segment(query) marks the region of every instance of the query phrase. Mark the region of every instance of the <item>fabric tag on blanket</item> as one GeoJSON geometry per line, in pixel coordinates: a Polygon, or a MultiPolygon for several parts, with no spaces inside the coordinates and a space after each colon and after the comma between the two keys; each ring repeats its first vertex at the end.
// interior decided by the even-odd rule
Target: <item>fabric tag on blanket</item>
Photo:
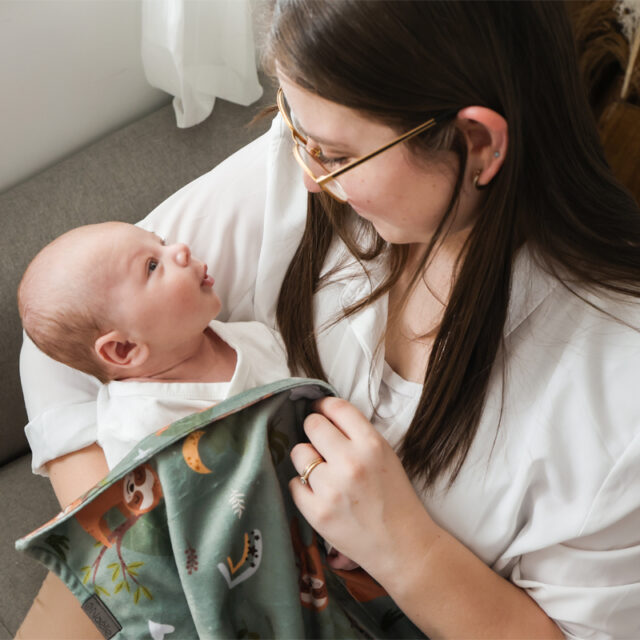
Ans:
{"type": "Polygon", "coordinates": [[[119,622],[100,598],[97,594],[92,594],[82,605],[82,609],[89,617],[97,628],[102,634],[106,640],[108,640],[117,634],[122,628],[119,622]]]}

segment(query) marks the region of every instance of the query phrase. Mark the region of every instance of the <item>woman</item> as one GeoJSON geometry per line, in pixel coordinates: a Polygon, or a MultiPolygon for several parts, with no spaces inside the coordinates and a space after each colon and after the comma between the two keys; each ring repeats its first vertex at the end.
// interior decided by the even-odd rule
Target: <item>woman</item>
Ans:
{"type": "MultiPolygon", "coordinates": [[[[229,213],[209,223],[180,203],[215,191],[242,164],[233,159],[207,182],[191,187],[144,221],[161,234],[191,242],[198,254],[213,256],[213,237],[243,238],[242,278],[232,274],[222,294],[233,319],[252,317],[280,327],[291,364],[299,373],[328,379],[346,400],[324,399],[304,424],[311,443],[295,446],[291,457],[305,484],[293,478],[290,489],[300,510],[326,539],[370,572],[429,637],[633,637],[640,634],[640,527],[638,405],[631,384],[637,379],[640,350],[640,216],[634,200],[615,182],[604,160],[578,75],[570,30],[560,3],[299,1],[279,2],[268,49],[281,87],[278,118],[268,143],[257,143],[241,153],[248,193],[221,208],[229,213]],[[305,223],[299,188],[292,183],[291,135],[309,197],[305,223]],[[184,229],[190,216],[198,228],[184,229]]],[[[24,382],[34,434],[44,410],[54,411],[35,397],[35,371],[48,372],[40,356],[25,345],[24,382]]],[[[47,463],[55,486],[70,478],[70,467],[84,467],[83,455],[97,455],[88,421],[81,418],[89,450],[47,463]]],[[[92,397],[64,387],[68,404],[92,397]]]]}

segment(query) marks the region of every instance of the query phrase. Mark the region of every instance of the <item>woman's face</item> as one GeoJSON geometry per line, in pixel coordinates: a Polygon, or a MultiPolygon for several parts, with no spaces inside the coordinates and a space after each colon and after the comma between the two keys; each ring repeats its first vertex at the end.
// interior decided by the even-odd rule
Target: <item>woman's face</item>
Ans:
{"type": "MultiPolygon", "coordinates": [[[[400,143],[340,176],[339,181],[347,195],[349,204],[358,215],[371,222],[384,240],[398,244],[428,243],[445,213],[452,195],[457,176],[459,162],[456,154],[450,151],[437,151],[428,159],[414,157],[405,143],[400,143]]],[[[279,79],[288,104],[296,122],[308,140],[308,147],[320,149],[326,168],[333,171],[350,161],[371,152],[396,138],[400,133],[386,125],[370,120],[354,110],[327,100],[302,88],[280,74],[279,79]]],[[[450,231],[459,231],[469,226],[477,195],[463,187],[450,231]]],[[[303,178],[307,189],[313,193],[321,190],[303,171],[303,178]]]]}

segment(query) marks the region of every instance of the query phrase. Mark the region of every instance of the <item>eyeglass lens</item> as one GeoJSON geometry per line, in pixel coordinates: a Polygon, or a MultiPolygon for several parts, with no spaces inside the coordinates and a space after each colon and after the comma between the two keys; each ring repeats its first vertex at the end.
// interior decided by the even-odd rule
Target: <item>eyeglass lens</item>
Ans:
{"type": "MultiPolygon", "coordinates": [[[[301,141],[296,140],[296,146],[297,156],[300,162],[304,164],[309,170],[312,176],[317,179],[331,172],[319,162],[307,148],[303,145],[301,141]]],[[[321,187],[339,200],[346,201],[347,196],[343,188],[337,180],[333,179],[320,184],[321,187]]]]}
{"type": "MultiPolygon", "coordinates": [[[[294,154],[297,160],[308,169],[310,174],[316,181],[323,176],[327,175],[332,172],[321,164],[311,152],[307,148],[307,137],[291,110],[283,93],[281,94],[282,106],[286,117],[289,121],[292,131],[294,143],[294,154]]],[[[340,184],[334,179],[321,183],[321,188],[340,201],[347,202],[347,197],[346,193],[340,184]]]]}

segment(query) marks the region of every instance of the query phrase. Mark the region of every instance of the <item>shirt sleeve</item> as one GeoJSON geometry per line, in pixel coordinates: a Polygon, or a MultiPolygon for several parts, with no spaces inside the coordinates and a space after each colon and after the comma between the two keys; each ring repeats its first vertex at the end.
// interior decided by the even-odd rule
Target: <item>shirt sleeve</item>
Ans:
{"type": "Polygon", "coordinates": [[[579,537],[521,556],[510,577],[514,583],[527,591],[560,627],[567,637],[593,640],[640,638],[640,490],[640,432],[616,462],[599,491],[590,509],[579,537]]]}
{"type": "MultiPolygon", "coordinates": [[[[280,128],[277,122],[271,130],[231,156],[208,173],[190,183],[163,202],[139,224],[157,233],[169,241],[181,241],[189,244],[194,255],[207,263],[216,282],[215,287],[223,303],[220,319],[227,319],[232,313],[238,321],[254,319],[253,299],[262,242],[269,159],[273,135],[280,136],[280,128]]],[[[96,441],[96,399],[100,384],[97,380],[46,357],[25,335],[20,360],[20,375],[29,422],[26,432],[33,455],[32,467],[35,473],[46,475],[43,464],[64,454],[81,449],[96,441]]]]}
{"type": "Polygon", "coordinates": [[[95,399],[101,384],[97,379],[67,366],[50,358],[40,351],[24,333],[20,359],[20,372],[25,404],[29,421],[25,429],[26,436],[32,451],[32,469],[35,474],[47,475],[44,465],[51,460],[89,445],[96,441],[95,414],[95,399]]]}

